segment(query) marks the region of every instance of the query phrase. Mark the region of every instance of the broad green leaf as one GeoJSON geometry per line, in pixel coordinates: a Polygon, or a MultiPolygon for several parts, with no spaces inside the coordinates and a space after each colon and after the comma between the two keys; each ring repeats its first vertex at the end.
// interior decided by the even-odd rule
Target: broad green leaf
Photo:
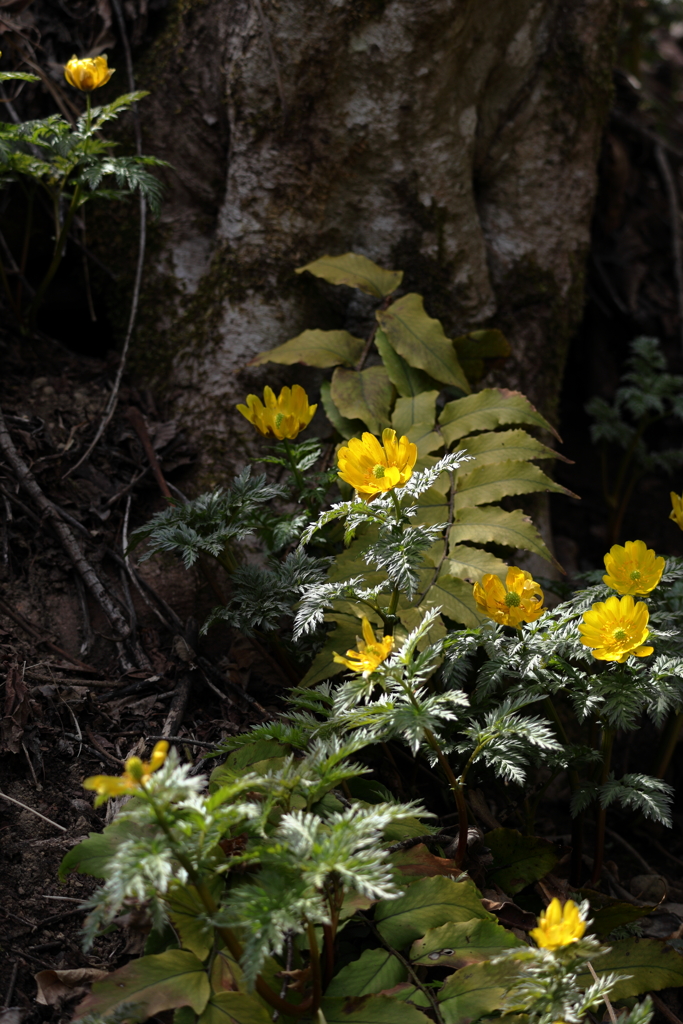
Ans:
{"type": "Polygon", "coordinates": [[[463,370],[472,383],[478,382],[487,370],[485,360],[505,358],[511,354],[510,344],[500,330],[494,329],[482,329],[473,331],[454,339],[453,343],[456,349],[463,370]]]}
{"type": "Polygon", "coordinates": [[[542,878],[554,867],[558,860],[557,854],[552,843],[542,838],[523,835],[514,829],[500,828],[486,834],[485,842],[493,854],[494,861],[488,877],[506,893],[512,896],[519,892],[529,884],[542,878]]]}
{"type": "Polygon", "coordinates": [[[427,391],[411,397],[399,397],[396,401],[391,420],[391,424],[399,436],[408,434],[417,427],[427,427],[429,431],[433,431],[436,417],[436,401],[439,391],[427,391]]]}
{"type": "Polygon", "coordinates": [[[400,396],[405,397],[411,397],[423,392],[438,389],[438,383],[427,374],[411,365],[399,355],[382,330],[378,328],[375,335],[375,343],[387,371],[389,378],[395,386],[400,396]]]}
{"type": "MultiPolygon", "coordinates": [[[[596,974],[601,977],[612,972],[632,976],[628,979],[618,982],[610,992],[610,1000],[615,1001],[641,995],[652,990],[683,986],[683,957],[662,940],[631,937],[613,942],[611,951],[592,960],[596,974]]],[[[591,977],[588,973],[579,975],[578,982],[581,987],[586,988],[591,984],[591,977]]]]}
{"type": "Polygon", "coordinates": [[[123,820],[114,822],[106,827],[102,833],[90,833],[87,839],[75,846],[64,856],[59,869],[59,879],[63,882],[71,872],[75,871],[101,878],[106,877],[109,862],[120,843],[131,837],[143,835],[145,830],[143,826],[130,821],[123,820]]]}
{"type": "MultiPolygon", "coordinates": [[[[424,608],[403,607],[400,602],[398,610],[398,615],[401,625],[405,628],[406,634],[410,633],[420,625],[424,616],[424,608]]],[[[428,646],[437,642],[445,637],[448,632],[441,616],[437,616],[433,621],[430,628],[418,645],[418,650],[423,650],[428,646]]]]}
{"type": "Polygon", "coordinates": [[[474,963],[491,959],[507,949],[524,944],[513,933],[494,921],[482,920],[471,920],[463,922],[450,922],[439,927],[431,929],[411,947],[409,958],[413,964],[438,967],[447,966],[458,968],[474,963]]]}
{"type": "Polygon", "coordinates": [[[132,961],[103,980],[94,984],[92,991],[79,1005],[77,1017],[89,1014],[105,1015],[123,1003],[141,1004],[145,1009],[145,1016],[150,1017],[164,1010],[189,1005],[198,1014],[204,1010],[211,993],[209,980],[201,962],[193,953],[182,950],[168,950],[162,954],[142,957],[132,961]]]}
{"type": "Polygon", "coordinates": [[[369,949],[364,951],[360,958],[344,966],[330,983],[325,993],[326,997],[339,997],[360,996],[378,993],[407,980],[407,972],[404,966],[391,952],[384,949],[369,949]]]}
{"type": "Polygon", "coordinates": [[[552,562],[552,556],[531,520],[519,509],[509,512],[495,506],[460,508],[448,537],[453,548],[466,540],[475,543],[494,543],[535,552],[547,560],[552,562]]]}
{"type": "Polygon", "coordinates": [[[402,284],[403,272],[383,269],[366,257],[355,253],[350,252],[339,256],[324,256],[302,267],[296,269],[296,273],[300,274],[306,271],[335,285],[349,285],[377,298],[383,298],[395,291],[402,284]]]}
{"type": "Polygon", "coordinates": [[[225,991],[212,995],[204,1011],[199,1018],[198,1024],[244,1024],[272,1024],[271,1016],[261,1001],[254,995],[243,992],[231,992],[225,991]]]}
{"type": "Polygon", "coordinates": [[[521,393],[499,388],[492,388],[458,399],[445,405],[439,418],[446,444],[450,446],[454,441],[476,431],[491,431],[502,425],[517,423],[525,423],[537,426],[549,431],[561,440],[557,432],[521,393]]]}
{"type": "Polygon", "coordinates": [[[591,930],[600,938],[604,938],[614,929],[631,923],[651,913],[655,906],[637,906],[630,903],[626,903],[602,893],[587,888],[583,888],[578,891],[583,898],[590,900],[592,925],[591,930]]]}
{"type": "Polygon", "coordinates": [[[313,367],[326,368],[338,365],[353,367],[358,361],[362,353],[365,343],[363,339],[355,337],[345,330],[335,330],[327,331],[315,329],[306,331],[294,338],[275,348],[259,353],[250,365],[261,365],[269,362],[287,365],[299,363],[313,367]]]}
{"type": "Polygon", "coordinates": [[[176,1009],[173,1015],[173,1024],[196,1024],[197,1016],[190,1006],[184,1006],[176,1009]]]}
{"type": "Polygon", "coordinates": [[[445,924],[450,921],[466,921],[475,918],[486,920],[496,920],[483,907],[477,889],[469,879],[458,883],[442,876],[420,879],[409,887],[404,895],[394,900],[381,900],[375,908],[375,922],[383,938],[392,946],[399,948],[423,936],[427,930],[445,924]]]}
{"type": "MultiPolygon", "coordinates": [[[[420,496],[417,502],[419,510],[411,521],[420,525],[435,525],[441,523],[446,524],[449,519],[449,506],[443,492],[435,486],[431,488],[420,496]]],[[[443,475],[448,481],[448,474],[443,475]]]]}
{"type": "MultiPolygon", "coordinates": [[[[438,450],[443,447],[443,439],[440,434],[433,430],[428,425],[422,424],[416,424],[407,434],[409,440],[417,445],[418,453],[418,459],[415,466],[416,471],[426,467],[425,463],[430,453],[438,450]]],[[[443,478],[448,480],[447,474],[443,474],[443,478]]]]}
{"type": "Polygon", "coordinates": [[[455,622],[460,623],[469,628],[476,628],[486,621],[477,608],[474,600],[472,585],[462,580],[442,573],[430,587],[421,605],[425,609],[440,607],[443,614],[447,616],[455,622]]]}
{"type": "Polygon", "coordinates": [[[575,497],[569,490],[551,480],[539,467],[532,463],[515,461],[485,466],[474,470],[461,477],[462,470],[458,472],[456,491],[453,506],[455,511],[469,507],[498,501],[507,496],[519,495],[539,491],[548,491],[560,493],[575,497]]]}
{"type": "Polygon", "coordinates": [[[338,367],[332,375],[330,394],[335,405],[346,419],[361,419],[372,433],[379,435],[384,427],[389,426],[391,417],[390,411],[396,393],[383,366],[374,366],[361,371],[357,371],[338,367]]]}
{"type": "Polygon", "coordinates": [[[460,1024],[464,1021],[473,1022],[485,1015],[499,1009],[511,981],[517,974],[516,964],[510,963],[503,963],[495,965],[485,962],[462,968],[448,978],[438,993],[439,1007],[445,1024],[460,1024]]]}
{"type": "Polygon", "coordinates": [[[369,996],[345,999],[335,998],[323,998],[321,1008],[326,1024],[431,1024],[430,1019],[415,1007],[407,1003],[399,1002],[394,998],[384,995],[371,995],[369,996]]]}
{"type": "MultiPolygon", "coordinates": [[[[170,918],[180,937],[183,948],[188,949],[201,960],[205,959],[213,947],[214,929],[205,919],[206,911],[194,885],[175,885],[167,899],[170,918]]],[[[215,875],[210,886],[213,897],[217,903],[223,887],[223,878],[215,875]]]]}
{"type": "Polygon", "coordinates": [[[331,386],[329,381],[322,381],[320,388],[320,395],[324,410],[327,417],[333,426],[346,441],[355,436],[360,436],[365,427],[364,423],[360,420],[354,419],[348,419],[343,416],[335,404],[331,396],[331,386]]]}
{"type": "Polygon", "coordinates": [[[215,793],[221,786],[230,784],[243,775],[248,770],[259,772],[278,767],[291,750],[287,746],[279,745],[276,741],[262,739],[233,751],[228,757],[225,762],[214,769],[210,777],[210,793],[215,793]]]}
{"type": "Polygon", "coordinates": [[[386,310],[378,310],[375,315],[388,340],[400,355],[413,366],[423,370],[437,381],[456,386],[468,394],[471,389],[459,363],[452,341],[447,338],[439,321],[428,316],[424,309],[423,297],[415,293],[410,293],[395,302],[386,310]]]}
{"type": "Polygon", "coordinates": [[[571,462],[554,450],[544,445],[522,429],[504,431],[495,431],[464,438],[458,441],[458,448],[462,448],[476,458],[476,467],[507,461],[523,461],[539,459],[556,458],[566,462],[571,462]]]}
{"type": "Polygon", "coordinates": [[[465,545],[456,545],[451,548],[449,559],[444,563],[444,574],[460,578],[479,581],[484,574],[495,574],[503,577],[507,574],[508,566],[498,557],[483,549],[465,545]]]}

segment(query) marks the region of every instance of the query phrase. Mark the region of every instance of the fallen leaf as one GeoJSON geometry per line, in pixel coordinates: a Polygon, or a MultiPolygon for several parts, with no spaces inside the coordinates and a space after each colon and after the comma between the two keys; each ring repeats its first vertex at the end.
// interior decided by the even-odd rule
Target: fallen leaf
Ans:
{"type": "Polygon", "coordinates": [[[52,969],[40,971],[34,976],[38,989],[36,1000],[41,1005],[53,1006],[76,997],[80,998],[88,992],[91,984],[106,977],[108,972],[93,968],[79,968],[59,970],[52,969]]]}

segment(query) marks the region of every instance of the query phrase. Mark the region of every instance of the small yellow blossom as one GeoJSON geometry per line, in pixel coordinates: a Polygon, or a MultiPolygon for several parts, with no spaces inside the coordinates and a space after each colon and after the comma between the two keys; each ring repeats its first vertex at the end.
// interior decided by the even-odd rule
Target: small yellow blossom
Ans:
{"type": "Polygon", "coordinates": [[[648,549],[643,541],[626,541],[625,546],[614,545],[604,559],[607,574],[603,578],[604,583],[622,595],[644,595],[651,592],[660,581],[665,565],[664,557],[656,556],[654,549],[648,549]]]}
{"type": "Polygon", "coordinates": [[[362,628],[363,640],[358,639],[357,650],[347,650],[345,658],[335,652],[333,659],[335,663],[343,664],[352,671],[368,676],[386,659],[393,649],[394,640],[392,636],[384,636],[382,641],[377,641],[372,626],[367,618],[362,617],[362,628]]]}
{"type": "Polygon", "coordinates": [[[474,583],[473,593],[478,609],[488,617],[501,624],[519,627],[522,622],[534,622],[545,610],[543,606],[544,596],[541,588],[528,571],[513,566],[508,569],[505,586],[496,574],[484,574],[481,583],[474,583]]]}
{"type": "Polygon", "coordinates": [[[166,758],[169,747],[168,741],[160,741],[155,745],[149,762],[144,762],[138,757],[131,757],[126,761],[125,770],[122,776],[110,776],[100,775],[87,778],[83,783],[84,788],[96,791],[97,795],[95,806],[102,804],[110,797],[133,794],[140,791],[142,785],[148,782],[153,772],[157,771],[163,764],[166,758]]]}
{"type": "Polygon", "coordinates": [[[614,595],[605,601],[593,604],[591,609],[585,612],[579,630],[582,635],[581,643],[592,649],[593,656],[598,660],[612,661],[622,663],[630,656],[644,657],[653,653],[654,647],[644,645],[649,635],[648,623],[649,619],[649,612],[645,602],[635,603],[632,596],[626,594],[621,599],[614,595]]]}
{"type": "Polygon", "coordinates": [[[573,901],[569,900],[562,905],[558,898],[553,898],[546,910],[538,917],[538,926],[529,933],[539,948],[547,949],[551,951],[578,941],[584,935],[586,928],[586,922],[581,918],[579,908],[573,901]]]}
{"type": "Polygon", "coordinates": [[[280,440],[294,440],[297,436],[310,422],[317,408],[317,404],[309,406],[307,392],[299,385],[294,385],[291,389],[284,386],[277,398],[269,385],[264,388],[264,403],[255,395],[249,395],[246,400],[246,405],[238,404],[237,409],[263,436],[272,436],[280,440]]]}
{"type": "Polygon", "coordinates": [[[362,439],[353,438],[348,442],[348,446],[340,448],[338,454],[338,463],[339,477],[353,487],[359,495],[369,501],[377,495],[405,485],[410,480],[417,457],[417,446],[404,435],[397,441],[395,429],[385,428],[382,434],[382,445],[373,434],[366,432],[362,434],[362,439]]]}
{"type": "Polygon", "coordinates": [[[116,70],[108,68],[107,56],[103,55],[92,58],[85,58],[79,59],[74,55],[64,67],[65,78],[69,84],[81,91],[90,92],[106,84],[116,70]]]}
{"type": "Polygon", "coordinates": [[[672,504],[672,510],[669,517],[672,520],[683,530],[683,495],[679,496],[673,492],[670,492],[670,496],[672,504]]]}

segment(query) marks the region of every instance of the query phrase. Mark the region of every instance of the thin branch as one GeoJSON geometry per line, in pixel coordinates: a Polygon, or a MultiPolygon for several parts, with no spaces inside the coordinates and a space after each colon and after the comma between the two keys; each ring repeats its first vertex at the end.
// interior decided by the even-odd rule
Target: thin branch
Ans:
{"type": "Polygon", "coordinates": [[[52,825],[61,831],[66,832],[66,828],[53,821],[34,809],[18,800],[0,791],[0,797],[26,810],[52,825]]]}

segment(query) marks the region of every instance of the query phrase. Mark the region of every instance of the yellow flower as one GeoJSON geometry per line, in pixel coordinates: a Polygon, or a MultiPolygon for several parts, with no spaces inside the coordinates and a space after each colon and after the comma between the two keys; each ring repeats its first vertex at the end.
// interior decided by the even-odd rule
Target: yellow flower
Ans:
{"type": "Polygon", "coordinates": [[[538,926],[529,933],[539,948],[554,950],[577,941],[584,935],[586,928],[586,922],[581,918],[579,908],[573,901],[569,900],[562,905],[558,898],[553,898],[547,909],[538,917],[538,926]]]}
{"type": "Polygon", "coordinates": [[[670,496],[672,504],[672,510],[669,516],[683,531],[683,495],[679,496],[673,492],[670,492],[670,496]]]}
{"type": "Polygon", "coordinates": [[[607,575],[603,576],[604,583],[622,595],[643,595],[652,591],[660,581],[665,565],[664,557],[657,557],[653,549],[648,549],[643,541],[626,541],[626,546],[614,545],[604,559],[607,575]]]}
{"type": "Polygon", "coordinates": [[[578,627],[582,635],[581,643],[591,649],[595,659],[623,663],[630,656],[644,657],[653,653],[654,648],[650,646],[643,646],[649,635],[648,623],[649,613],[647,606],[644,602],[634,603],[633,596],[625,595],[621,599],[614,595],[603,602],[595,603],[583,616],[583,623],[578,627]]]}
{"type": "Polygon", "coordinates": [[[349,669],[367,676],[376,670],[380,663],[384,661],[392,651],[394,641],[392,636],[384,636],[382,641],[377,641],[372,626],[367,618],[362,617],[362,626],[363,640],[358,639],[357,650],[346,650],[347,657],[343,657],[335,652],[333,659],[335,663],[343,664],[349,669]]]}
{"type": "Polygon", "coordinates": [[[160,741],[155,745],[149,762],[144,762],[138,757],[131,757],[126,761],[125,770],[122,776],[110,776],[100,775],[87,778],[83,783],[84,788],[96,791],[98,795],[95,801],[95,806],[102,804],[110,797],[132,794],[140,791],[141,786],[148,782],[153,772],[157,771],[163,764],[166,758],[169,747],[168,741],[160,741]]]}
{"type": "Polygon", "coordinates": [[[79,59],[74,55],[64,67],[65,78],[69,84],[81,91],[90,92],[104,85],[108,82],[115,70],[108,68],[107,56],[103,55],[92,58],[85,58],[79,59]]]}
{"type": "Polygon", "coordinates": [[[278,398],[269,386],[264,387],[264,403],[255,395],[249,395],[246,400],[246,405],[238,404],[237,409],[264,436],[273,436],[279,440],[294,440],[302,429],[308,426],[317,408],[317,404],[309,406],[307,392],[299,385],[295,385],[291,388],[283,387],[278,398]]]}
{"type": "Polygon", "coordinates": [[[488,617],[501,624],[519,627],[522,622],[534,622],[545,610],[543,606],[544,598],[542,589],[529,572],[513,566],[508,569],[505,586],[496,574],[484,574],[481,583],[474,583],[473,595],[478,608],[488,617]]]}
{"type": "Polygon", "coordinates": [[[348,442],[348,446],[340,448],[338,454],[338,474],[340,478],[351,485],[360,496],[370,500],[378,494],[403,486],[410,480],[417,457],[417,446],[404,435],[397,442],[395,429],[385,428],[382,434],[382,446],[376,437],[370,433],[364,432],[361,439],[353,438],[348,442]]]}

